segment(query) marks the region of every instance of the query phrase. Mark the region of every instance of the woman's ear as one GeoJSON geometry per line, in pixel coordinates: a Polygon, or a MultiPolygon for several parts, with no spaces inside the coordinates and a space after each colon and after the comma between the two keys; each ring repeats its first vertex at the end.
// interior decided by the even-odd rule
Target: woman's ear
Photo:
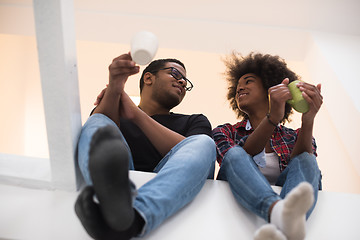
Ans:
{"type": "Polygon", "coordinates": [[[144,77],[144,84],[148,85],[152,85],[153,83],[153,76],[155,75],[151,74],[153,73],[147,72],[145,73],[143,79],[144,77]]]}

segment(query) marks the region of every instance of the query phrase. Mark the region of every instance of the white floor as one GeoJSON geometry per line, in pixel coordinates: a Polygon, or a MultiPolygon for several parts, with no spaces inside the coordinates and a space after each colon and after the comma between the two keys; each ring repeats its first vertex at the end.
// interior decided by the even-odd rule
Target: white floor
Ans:
{"type": "MultiPolygon", "coordinates": [[[[5,185],[0,185],[0,239],[41,240],[73,240],[91,239],[83,229],[74,212],[74,203],[78,193],[58,191],[37,190],[5,185]]],[[[236,204],[227,182],[208,180],[200,193],[195,200],[153,232],[144,239],[151,240],[177,240],[190,239],[243,240],[252,239],[254,231],[266,222],[236,204]]],[[[360,213],[360,195],[328,192],[320,192],[317,205],[312,215],[307,222],[307,240],[337,240],[341,239],[360,240],[360,226],[358,220],[360,213]]],[[[139,172],[131,172],[131,177],[139,187],[154,176],[154,174],[139,172]]]]}

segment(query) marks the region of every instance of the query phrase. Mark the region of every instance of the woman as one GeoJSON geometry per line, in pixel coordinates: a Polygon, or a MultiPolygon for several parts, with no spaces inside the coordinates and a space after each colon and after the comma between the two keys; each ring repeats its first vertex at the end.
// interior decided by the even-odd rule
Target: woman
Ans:
{"type": "Polygon", "coordinates": [[[233,110],[242,120],[234,125],[226,124],[219,126],[213,130],[213,136],[217,146],[217,160],[220,165],[218,179],[228,181],[235,198],[244,207],[271,223],[271,225],[265,225],[256,232],[255,239],[305,239],[305,222],[310,215],[316,203],[318,190],[321,189],[321,174],[316,161],[316,144],[312,135],[314,119],[322,104],[321,85],[316,86],[303,82],[297,84],[309,106],[309,110],[302,114],[301,128],[294,130],[283,126],[292,112],[291,106],[287,103],[292,97],[287,85],[291,82],[300,78],[289,69],[284,61],[277,56],[250,53],[246,58],[237,53],[233,53],[225,62],[227,68],[226,75],[229,85],[227,97],[233,110]],[[270,184],[282,187],[280,195],[274,192],[270,184]]]}

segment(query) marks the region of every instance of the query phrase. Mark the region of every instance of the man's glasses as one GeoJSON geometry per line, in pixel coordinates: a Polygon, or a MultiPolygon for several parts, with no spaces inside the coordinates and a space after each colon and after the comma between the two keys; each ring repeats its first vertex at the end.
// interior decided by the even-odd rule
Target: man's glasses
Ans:
{"type": "Polygon", "coordinates": [[[184,87],[186,91],[191,91],[193,87],[193,85],[190,80],[185,77],[174,67],[169,67],[165,68],[159,69],[159,71],[162,70],[172,69],[171,70],[170,74],[177,80],[179,80],[184,79],[185,81],[185,87],[184,87]],[[187,84],[188,82],[190,86],[187,86],[187,84]]]}

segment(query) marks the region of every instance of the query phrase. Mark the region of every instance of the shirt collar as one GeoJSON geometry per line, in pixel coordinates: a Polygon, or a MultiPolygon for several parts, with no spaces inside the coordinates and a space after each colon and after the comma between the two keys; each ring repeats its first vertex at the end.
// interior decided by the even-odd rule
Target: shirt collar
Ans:
{"type": "MultiPolygon", "coordinates": [[[[243,128],[247,131],[254,130],[252,127],[250,122],[249,119],[245,119],[235,124],[234,126],[237,130],[239,128],[243,128]]],[[[277,126],[278,127],[274,130],[276,131],[279,127],[281,130],[281,126],[280,122],[277,126]]]]}
{"type": "Polygon", "coordinates": [[[245,130],[247,130],[248,131],[252,129],[252,128],[251,124],[249,120],[248,119],[246,123],[245,130]]]}
{"type": "Polygon", "coordinates": [[[237,129],[241,128],[245,128],[245,130],[251,130],[252,128],[249,120],[247,119],[245,119],[235,124],[234,127],[237,129]]]}

